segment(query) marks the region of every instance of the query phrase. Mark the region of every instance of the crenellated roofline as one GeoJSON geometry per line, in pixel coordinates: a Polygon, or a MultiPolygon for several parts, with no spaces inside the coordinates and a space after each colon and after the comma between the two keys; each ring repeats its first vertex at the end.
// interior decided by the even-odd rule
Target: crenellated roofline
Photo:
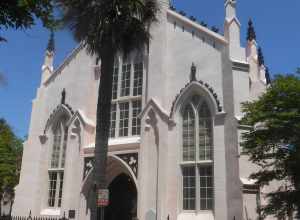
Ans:
{"type": "Polygon", "coordinates": [[[208,28],[203,26],[196,22],[191,20],[188,18],[178,13],[177,12],[170,9],[168,9],[167,12],[168,15],[173,17],[174,18],[175,18],[197,30],[203,32],[208,35],[219,41],[220,43],[224,44],[228,44],[228,42],[223,35],[217,33],[213,31],[208,28]]]}

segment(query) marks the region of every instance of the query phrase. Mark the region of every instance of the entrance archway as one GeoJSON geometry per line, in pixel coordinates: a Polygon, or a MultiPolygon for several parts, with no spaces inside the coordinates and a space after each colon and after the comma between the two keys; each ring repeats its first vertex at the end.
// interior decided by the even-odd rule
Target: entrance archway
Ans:
{"type": "Polygon", "coordinates": [[[109,205],[106,210],[105,215],[105,220],[132,220],[136,219],[137,213],[137,192],[135,184],[133,180],[126,174],[122,173],[116,177],[110,184],[108,188],[110,193],[110,201],[109,205]]]}

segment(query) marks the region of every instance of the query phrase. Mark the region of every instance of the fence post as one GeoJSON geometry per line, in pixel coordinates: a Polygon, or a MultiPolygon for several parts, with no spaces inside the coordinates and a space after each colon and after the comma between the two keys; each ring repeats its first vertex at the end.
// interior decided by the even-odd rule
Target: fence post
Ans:
{"type": "Polygon", "coordinates": [[[63,216],[60,220],[67,220],[65,214],[65,210],[63,216]]]}

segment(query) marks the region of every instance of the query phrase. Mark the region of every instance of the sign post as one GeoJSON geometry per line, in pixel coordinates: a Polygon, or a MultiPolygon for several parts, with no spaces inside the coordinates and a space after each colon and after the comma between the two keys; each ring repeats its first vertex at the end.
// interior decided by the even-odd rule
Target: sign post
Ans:
{"type": "Polygon", "coordinates": [[[105,207],[109,205],[109,190],[107,189],[100,189],[98,190],[97,201],[97,206],[100,207],[105,207]]]}

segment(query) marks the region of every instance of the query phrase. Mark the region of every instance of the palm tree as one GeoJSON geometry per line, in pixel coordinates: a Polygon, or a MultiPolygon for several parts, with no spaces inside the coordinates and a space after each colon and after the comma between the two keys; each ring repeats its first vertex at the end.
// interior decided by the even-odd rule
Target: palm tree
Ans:
{"type": "MultiPolygon", "coordinates": [[[[122,52],[125,56],[135,49],[143,49],[150,39],[149,27],[152,22],[156,21],[156,16],[158,9],[156,0],[57,0],[63,13],[63,22],[72,32],[76,40],[85,44],[87,49],[90,53],[100,58],[101,62],[101,74],[98,95],[96,127],[95,150],[94,179],[97,190],[106,188],[106,168],[110,122],[110,114],[112,94],[112,78],[114,67],[114,59],[117,52],[122,52]]],[[[91,219],[97,219],[95,213],[92,209],[91,219]]],[[[101,219],[104,219],[103,208],[101,212],[101,219]]],[[[96,201],[94,201],[95,205],[96,208],[96,201]]]]}

